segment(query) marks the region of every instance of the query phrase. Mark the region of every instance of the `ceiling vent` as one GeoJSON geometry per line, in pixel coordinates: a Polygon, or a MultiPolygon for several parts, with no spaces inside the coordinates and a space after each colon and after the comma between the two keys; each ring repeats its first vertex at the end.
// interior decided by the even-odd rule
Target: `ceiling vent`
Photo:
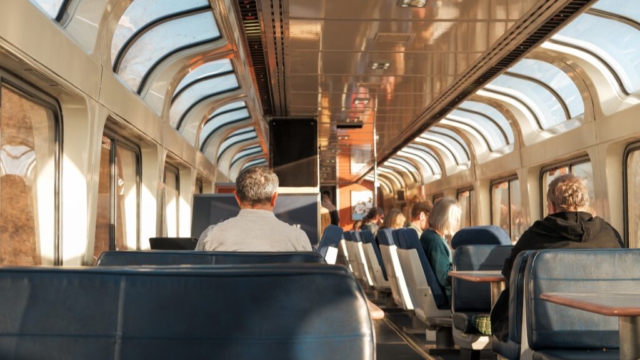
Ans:
{"type": "Polygon", "coordinates": [[[374,39],[375,42],[384,43],[409,43],[413,41],[415,34],[399,33],[377,33],[374,39]]]}

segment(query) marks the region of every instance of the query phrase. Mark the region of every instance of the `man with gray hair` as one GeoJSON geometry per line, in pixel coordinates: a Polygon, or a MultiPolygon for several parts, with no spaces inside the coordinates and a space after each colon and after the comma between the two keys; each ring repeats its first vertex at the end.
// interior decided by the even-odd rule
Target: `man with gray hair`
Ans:
{"type": "Polygon", "coordinates": [[[238,216],[208,227],[202,234],[199,239],[196,250],[215,251],[277,252],[296,251],[312,251],[310,242],[305,232],[276,218],[273,212],[278,195],[277,190],[279,183],[277,175],[265,167],[252,167],[242,171],[236,179],[235,197],[241,210],[238,216]]]}

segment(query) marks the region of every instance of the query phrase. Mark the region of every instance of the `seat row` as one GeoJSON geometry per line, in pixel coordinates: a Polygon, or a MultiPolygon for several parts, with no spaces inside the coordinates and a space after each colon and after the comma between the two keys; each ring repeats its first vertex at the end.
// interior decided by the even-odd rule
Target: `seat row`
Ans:
{"type": "Polygon", "coordinates": [[[375,337],[364,294],[351,273],[345,267],[328,265],[318,253],[223,253],[172,251],[152,251],[148,252],[104,252],[98,262],[98,267],[76,268],[32,267],[1,267],[0,275],[0,358],[25,359],[264,359],[327,359],[332,358],[375,359],[375,337]]]}

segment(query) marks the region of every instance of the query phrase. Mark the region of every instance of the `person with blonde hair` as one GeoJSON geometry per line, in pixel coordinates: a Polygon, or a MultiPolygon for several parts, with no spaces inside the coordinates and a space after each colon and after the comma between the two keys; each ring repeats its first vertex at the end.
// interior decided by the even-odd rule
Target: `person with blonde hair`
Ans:
{"type": "MultiPolygon", "coordinates": [[[[510,255],[506,260],[502,271],[508,286],[514,261],[520,252],[530,250],[569,248],[620,248],[624,246],[620,234],[602,218],[593,216],[587,211],[590,201],[588,190],[584,182],[572,174],[556,177],[549,185],[547,193],[547,202],[548,216],[536,222],[524,232],[513,248],[510,255]]],[[[499,297],[491,313],[491,330],[495,336],[504,341],[508,336],[508,312],[509,290],[507,287],[499,297]]]]}
{"type": "Polygon", "coordinates": [[[403,214],[400,210],[396,209],[391,209],[386,215],[382,224],[381,229],[387,228],[394,229],[398,229],[403,227],[406,220],[405,216],[403,214]]]}
{"type": "Polygon", "coordinates": [[[452,253],[449,245],[446,239],[451,237],[459,230],[461,217],[461,207],[455,200],[448,198],[444,198],[434,205],[428,218],[429,228],[424,231],[420,237],[420,241],[431,266],[437,279],[438,283],[449,299],[451,299],[451,282],[448,273],[452,268],[452,253]]]}

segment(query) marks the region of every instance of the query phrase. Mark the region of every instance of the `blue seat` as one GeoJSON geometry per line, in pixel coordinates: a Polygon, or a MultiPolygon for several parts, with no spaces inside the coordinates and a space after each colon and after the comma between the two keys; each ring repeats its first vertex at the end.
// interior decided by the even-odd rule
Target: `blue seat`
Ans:
{"type": "Polygon", "coordinates": [[[153,265],[234,265],[264,264],[281,263],[325,263],[324,258],[320,254],[313,252],[295,252],[279,253],[261,252],[257,253],[241,252],[207,252],[185,251],[108,251],[102,253],[97,262],[96,266],[130,266],[153,265]]]}
{"type": "Polygon", "coordinates": [[[501,228],[497,226],[492,225],[490,226],[476,226],[460,229],[453,237],[451,241],[451,245],[453,249],[457,249],[459,246],[468,245],[511,245],[511,240],[508,234],[501,228]]]}
{"type": "MultiPolygon", "coordinates": [[[[491,310],[491,289],[489,283],[477,283],[453,278],[452,283],[452,308],[454,329],[453,334],[455,343],[462,348],[474,350],[482,350],[490,345],[490,337],[479,333],[473,322],[473,316],[481,314],[488,315],[491,310]]],[[[490,271],[501,270],[505,260],[511,253],[512,246],[480,245],[465,245],[456,249],[453,259],[453,270],[460,271],[490,271]]]]}
{"type": "Polygon", "coordinates": [[[366,261],[363,257],[362,246],[359,236],[356,236],[356,232],[352,230],[353,231],[346,231],[342,234],[345,240],[349,258],[349,263],[353,271],[354,276],[365,284],[373,286],[373,281],[370,277],[366,261]]]}
{"type": "Polygon", "coordinates": [[[524,276],[527,263],[529,258],[535,251],[524,251],[519,253],[514,261],[507,290],[509,295],[508,300],[509,332],[507,340],[503,342],[494,336],[492,339],[492,351],[510,360],[517,360],[520,358],[522,335],[521,337],[522,327],[522,321],[524,281],[524,276]]]}
{"type": "Polygon", "coordinates": [[[381,256],[383,257],[385,268],[395,304],[406,310],[413,310],[414,308],[407,287],[406,282],[398,256],[397,248],[393,234],[392,229],[387,228],[379,230],[377,234],[381,256]]]}
{"type": "Polygon", "coordinates": [[[93,359],[97,360],[128,359],[326,359],[338,357],[348,359],[375,359],[375,339],[365,297],[359,285],[343,266],[313,264],[297,265],[268,265],[179,268],[51,268],[45,267],[0,269],[0,351],[0,359],[93,359]]]}
{"type": "Polygon", "coordinates": [[[343,235],[343,230],[338,226],[334,225],[330,225],[326,227],[322,237],[319,244],[317,252],[325,258],[326,261],[327,255],[331,247],[331,250],[329,256],[332,260],[327,262],[335,264],[335,258],[337,257],[339,245],[343,235]]]}
{"type": "Polygon", "coordinates": [[[378,264],[381,268],[382,274],[385,280],[388,280],[387,274],[378,244],[375,240],[373,234],[370,230],[365,230],[360,232],[361,238],[363,243],[367,244],[371,244],[378,264]]]}
{"type": "Polygon", "coordinates": [[[618,319],[551,303],[540,298],[541,293],[557,292],[598,293],[627,292],[640,292],[640,249],[615,249],[573,250],[542,250],[530,256],[525,272],[524,294],[525,298],[524,312],[527,342],[523,341],[523,353],[533,352],[533,359],[564,359],[587,358],[587,353],[592,358],[606,359],[619,357],[618,319]]]}

